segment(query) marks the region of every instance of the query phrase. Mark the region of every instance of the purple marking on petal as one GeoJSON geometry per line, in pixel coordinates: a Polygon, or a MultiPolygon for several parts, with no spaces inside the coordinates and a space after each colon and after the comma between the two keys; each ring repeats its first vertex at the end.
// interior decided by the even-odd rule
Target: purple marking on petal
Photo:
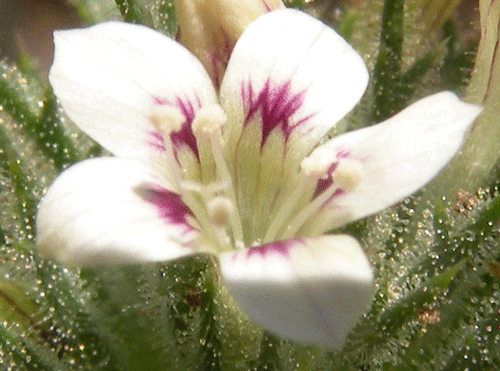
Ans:
{"type": "MultiPolygon", "coordinates": [[[[324,176],[318,179],[316,188],[310,200],[314,199],[321,194],[328,188],[333,184],[333,180],[332,175],[338,165],[338,160],[331,165],[324,176]]],[[[350,157],[350,152],[346,150],[340,149],[335,152],[337,159],[344,159],[350,157]]],[[[338,189],[329,199],[330,201],[334,197],[340,195],[337,193],[338,189]]]]}
{"type": "MultiPolygon", "coordinates": [[[[311,201],[313,200],[322,193],[329,187],[333,184],[333,180],[331,174],[327,177],[328,178],[318,180],[317,186],[315,191],[312,197],[311,196],[311,201]]],[[[343,195],[347,193],[344,189],[340,188],[337,188],[333,193],[322,205],[321,208],[330,203],[333,198],[343,195]]]]}
{"type": "Polygon", "coordinates": [[[172,103],[166,99],[165,98],[157,97],[153,97],[153,101],[155,105],[172,105],[172,103]]]}
{"type": "Polygon", "coordinates": [[[182,125],[180,131],[176,132],[172,132],[170,135],[172,142],[175,147],[188,146],[196,156],[199,161],[199,156],[196,139],[193,133],[191,126],[195,116],[195,109],[192,103],[188,100],[184,101],[180,98],[178,98],[175,104],[180,111],[185,116],[186,120],[182,125]]]}
{"type": "Polygon", "coordinates": [[[293,95],[291,91],[291,81],[278,85],[273,85],[269,78],[260,92],[255,92],[251,82],[243,83],[241,87],[241,95],[246,112],[245,125],[248,125],[251,120],[256,114],[260,113],[262,124],[262,131],[261,150],[272,130],[279,127],[287,141],[294,129],[303,124],[313,116],[312,114],[299,120],[294,123],[292,117],[300,108],[303,105],[306,91],[305,90],[293,95]]]}
{"type": "Polygon", "coordinates": [[[236,40],[231,40],[225,32],[221,26],[220,28],[220,34],[223,41],[219,43],[213,52],[211,56],[211,69],[213,82],[217,92],[220,88],[220,84],[223,76],[228,64],[230,56],[234,47],[236,40]]]}
{"type": "Polygon", "coordinates": [[[166,150],[162,136],[159,132],[153,131],[148,133],[148,134],[150,138],[147,143],[149,146],[158,151],[163,152],[166,150]]]}
{"type": "Polygon", "coordinates": [[[188,217],[195,217],[192,212],[182,200],[180,195],[163,188],[157,185],[142,185],[135,189],[136,192],[141,198],[155,206],[158,211],[160,217],[170,224],[174,224],[184,226],[184,234],[194,230],[195,230],[188,221],[188,217]]]}
{"type": "Polygon", "coordinates": [[[329,168],[324,176],[318,179],[316,188],[311,198],[312,201],[314,199],[321,194],[329,187],[333,184],[333,180],[332,175],[338,165],[338,161],[332,164],[329,168]]]}
{"type": "Polygon", "coordinates": [[[267,3],[265,3],[267,2],[263,0],[262,2],[266,11],[266,12],[270,12],[271,10],[271,9],[267,3]]]}
{"type": "Polygon", "coordinates": [[[196,139],[191,128],[195,115],[196,109],[202,107],[198,97],[196,97],[196,108],[191,101],[187,99],[184,100],[178,96],[174,102],[158,97],[153,97],[154,103],[158,105],[168,105],[177,107],[185,117],[185,119],[179,131],[170,133],[170,137],[174,150],[174,155],[178,161],[177,153],[178,149],[184,146],[188,146],[197,158],[199,161],[199,154],[196,139]]]}
{"type": "Polygon", "coordinates": [[[334,191],[334,192],[326,202],[327,203],[328,203],[334,198],[343,195],[347,193],[344,189],[339,188],[334,191]]]}
{"type": "Polygon", "coordinates": [[[278,254],[288,258],[290,249],[299,244],[303,244],[302,240],[293,239],[289,240],[276,241],[271,243],[256,247],[251,248],[246,251],[246,256],[247,258],[257,254],[264,258],[264,257],[270,253],[278,254]]]}
{"type": "Polygon", "coordinates": [[[347,193],[344,189],[339,188],[334,191],[334,192],[321,206],[320,208],[323,208],[330,204],[333,199],[339,196],[343,195],[347,193]]]}
{"type": "Polygon", "coordinates": [[[337,159],[338,158],[344,159],[350,157],[350,152],[348,150],[340,149],[336,152],[337,159]]]}

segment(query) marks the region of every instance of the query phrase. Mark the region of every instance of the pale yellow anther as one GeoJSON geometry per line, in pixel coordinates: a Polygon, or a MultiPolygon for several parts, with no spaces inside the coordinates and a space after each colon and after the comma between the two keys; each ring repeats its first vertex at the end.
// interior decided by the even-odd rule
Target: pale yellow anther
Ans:
{"type": "Polygon", "coordinates": [[[219,196],[210,200],[207,204],[207,210],[209,218],[214,225],[218,227],[225,227],[229,225],[234,212],[234,206],[230,200],[227,197],[219,196]]]}
{"type": "Polygon", "coordinates": [[[196,137],[204,136],[212,134],[218,130],[220,130],[227,120],[227,116],[221,106],[217,104],[213,104],[202,107],[198,110],[194,119],[192,123],[192,130],[196,137]]]}
{"type": "Polygon", "coordinates": [[[323,147],[319,147],[311,153],[308,157],[304,158],[301,164],[301,169],[304,174],[308,177],[318,179],[326,175],[331,165],[336,161],[336,157],[334,153],[330,150],[323,147]]]}
{"type": "Polygon", "coordinates": [[[175,107],[166,105],[154,105],[150,119],[153,124],[162,134],[167,135],[173,132],[181,131],[182,125],[186,119],[185,117],[179,109],[175,107]]]}
{"type": "Polygon", "coordinates": [[[351,191],[356,188],[363,178],[364,172],[361,162],[355,160],[349,159],[341,159],[332,175],[332,178],[337,189],[341,189],[345,191],[351,191]]]}

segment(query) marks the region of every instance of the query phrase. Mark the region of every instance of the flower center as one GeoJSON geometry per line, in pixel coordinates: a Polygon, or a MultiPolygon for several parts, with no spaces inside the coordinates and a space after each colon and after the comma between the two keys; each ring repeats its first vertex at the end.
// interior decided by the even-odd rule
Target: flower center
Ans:
{"type": "Polygon", "coordinates": [[[164,139],[168,160],[171,164],[170,168],[175,169],[178,188],[183,200],[192,211],[208,239],[222,250],[240,249],[245,247],[243,232],[232,180],[222,149],[222,129],[227,120],[226,114],[218,104],[201,107],[196,113],[191,125],[191,129],[196,139],[200,172],[200,181],[187,178],[180,168],[180,164],[175,155],[175,150],[172,146],[171,133],[179,130],[184,118],[177,108],[169,106],[152,117],[152,121],[161,133],[164,139]]]}
{"type": "MultiPolygon", "coordinates": [[[[196,167],[197,171],[186,171],[180,159],[179,150],[193,151],[189,146],[176,147],[171,135],[185,129],[185,115],[175,106],[158,106],[150,119],[164,139],[165,154],[170,165],[167,169],[174,172],[171,176],[183,200],[195,216],[209,243],[222,251],[241,249],[251,245],[256,245],[308,235],[308,225],[312,222],[319,211],[334,197],[353,190],[361,181],[363,174],[362,163],[351,158],[343,152],[338,152],[336,158],[332,150],[319,147],[301,162],[296,186],[288,195],[284,194],[271,210],[269,223],[252,234],[245,228],[247,235],[244,230],[239,206],[242,200],[238,200],[235,190],[235,182],[256,181],[248,176],[239,177],[237,173],[233,175],[239,179],[233,179],[224,151],[223,130],[228,118],[223,109],[216,104],[201,107],[192,118],[190,129],[196,141],[196,155],[192,156],[188,166],[196,167]]],[[[271,193],[268,198],[263,197],[265,203],[277,198],[271,193]]]]}
{"type": "Polygon", "coordinates": [[[363,171],[361,162],[349,158],[335,157],[333,153],[320,147],[302,161],[300,171],[299,181],[295,189],[282,204],[266,233],[264,241],[269,242],[277,239],[281,240],[294,238],[300,235],[308,235],[307,230],[301,230],[333,197],[353,190],[362,179],[363,171]]]}

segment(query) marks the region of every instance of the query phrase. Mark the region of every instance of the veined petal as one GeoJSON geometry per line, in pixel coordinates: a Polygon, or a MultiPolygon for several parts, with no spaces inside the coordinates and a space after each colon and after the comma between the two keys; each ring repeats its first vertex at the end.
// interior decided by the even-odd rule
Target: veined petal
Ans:
{"type": "Polygon", "coordinates": [[[316,344],[332,348],[339,347],[359,316],[365,311],[372,298],[372,272],[366,257],[356,240],[348,236],[324,236],[310,239],[281,241],[237,252],[220,255],[220,265],[222,274],[229,290],[249,317],[270,331],[284,338],[303,343],[316,344]]]}
{"type": "Polygon", "coordinates": [[[287,140],[301,139],[297,145],[311,148],[346,114],[355,106],[363,94],[368,83],[368,72],[361,57],[334,31],[319,21],[301,12],[290,9],[274,10],[262,16],[248,26],[234,48],[221,88],[221,102],[234,117],[231,135],[239,135],[242,129],[257,115],[262,121],[260,142],[262,147],[272,132],[278,129],[287,140]]]}
{"type": "Polygon", "coordinates": [[[107,22],[85,29],[55,32],[55,55],[49,78],[56,94],[68,115],[79,127],[115,155],[130,157],[149,162],[151,154],[165,151],[162,134],[152,122],[156,107],[167,105],[174,107],[185,117],[183,129],[174,141],[174,146],[183,141],[185,147],[194,148],[192,133],[185,133],[196,111],[205,104],[217,102],[216,94],[209,77],[200,62],[182,46],[164,35],[142,26],[116,22],[107,22]]]}
{"type": "Polygon", "coordinates": [[[112,264],[147,261],[160,261],[177,258],[192,253],[190,245],[199,234],[193,222],[192,214],[180,197],[159,180],[149,168],[138,161],[104,157],[80,162],[62,173],[51,186],[40,204],[36,221],[38,246],[42,255],[72,264],[85,265],[112,264]]]}
{"type": "Polygon", "coordinates": [[[462,102],[452,92],[442,92],[423,99],[413,104],[395,116],[380,124],[336,137],[314,150],[331,154],[332,159],[341,157],[348,160],[347,165],[359,167],[359,183],[351,190],[345,190],[340,187],[313,218],[300,230],[299,235],[315,235],[384,209],[416,191],[432,179],[450,160],[457,152],[469,127],[481,111],[480,107],[462,102]]]}
{"type": "Polygon", "coordinates": [[[368,79],[368,73],[361,58],[339,35],[319,21],[301,12],[289,9],[278,9],[264,15],[249,25],[235,46],[221,86],[221,102],[228,116],[228,126],[225,131],[229,162],[233,164],[239,200],[247,200],[248,204],[241,205],[241,210],[252,210],[252,215],[242,215],[244,225],[256,226],[256,231],[250,232],[257,237],[269,222],[264,216],[274,215],[272,207],[280,204],[279,199],[293,186],[300,161],[337,122],[354,107],[365,91],[368,79]],[[257,215],[261,221],[249,220],[257,215]],[[269,200],[278,200],[275,204],[269,200]]]}

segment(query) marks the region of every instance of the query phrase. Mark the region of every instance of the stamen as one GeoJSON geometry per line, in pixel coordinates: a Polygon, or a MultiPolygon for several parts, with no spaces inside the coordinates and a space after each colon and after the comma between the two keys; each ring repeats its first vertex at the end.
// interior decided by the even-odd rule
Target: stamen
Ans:
{"type": "Polygon", "coordinates": [[[326,175],[331,165],[337,161],[336,155],[330,150],[324,147],[318,147],[307,157],[301,162],[301,171],[308,177],[319,179],[321,177],[326,175]]]}
{"type": "Polygon", "coordinates": [[[207,204],[207,209],[209,218],[216,227],[223,228],[227,227],[230,223],[231,218],[234,212],[234,206],[230,200],[226,197],[221,196],[217,196],[210,200],[207,204]]]}
{"type": "Polygon", "coordinates": [[[207,203],[207,209],[208,215],[212,223],[213,233],[219,244],[224,250],[232,250],[231,241],[230,237],[227,233],[227,227],[230,223],[231,218],[234,213],[234,207],[228,198],[221,196],[216,196],[207,203]]]}
{"type": "Polygon", "coordinates": [[[332,175],[333,182],[337,185],[337,188],[349,192],[355,189],[362,179],[363,173],[363,169],[361,163],[358,161],[350,159],[344,159],[339,161],[338,165],[332,175]]]}
{"type": "MultiPolygon", "coordinates": [[[[171,133],[180,131],[185,120],[185,117],[179,109],[175,107],[166,105],[160,106],[154,106],[150,119],[162,136],[164,141],[165,151],[165,155],[167,158],[167,163],[170,163],[169,169],[172,179],[176,182],[183,201],[194,214],[198,222],[207,233],[208,238],[212,240],[212,243],[217,244],[222,250],[231,250],[227,240],[221,235],[220,231],[216,231],[212,226],[211,216],[207,214],[206,204],[213,196],[217,190],[208,189],[203,185],[193,181],[188,181],[183,179],[182,171],[175,157],[171,139],[171,133]]],[[[222,187],[219,185],[218,190],[222,187]]]]}
{"type": "Polygon", "coordinates": [[[280,230],[288,220],[290,214],[297,205],[306,190],[308,185],[316,184],[318,179],[326,175],[330,167],[336,160],[335,156],[331,152],[331,150],[326,150],[322,147],[318,147],[312,154],[304,159],[301,163],[301,174],[299,184],[297,184],[293,192],[281,205],[270,225],[267,231],[263,242],[266,243],[276,240],[276,236],[280,230]]]}
{"type": "Polygon", "coordinates": [[[182,187],[194,193],[203,194],[204,199],[209,199],[215,195],[220,194],[226,191],[229,186],[227,183],[221,182],[217,182],[211,183],[207,185],[203,185],[197,182],[189,181],[182,181],[181,184],[182,187]]]}
{"type": "Polygon", "coordinates": [[[359,161],[348,159],[342,159],[338,161],[337,166],[332,174],[333,183],[325,190],[304,207],[298,215],[293,219],[285,230],[284,230],[280,239],[289,239],[296,236],[296,234],[301,227],[319,210],[323,207],[326,202],[334,195],[336,191],[341,190],[348,192],[354,190],[361,181],[363,177],[363,170],[362,165],[359,161]]]}
{"type": "Polygon", "coordinates": [[[232,207],[229,200],[226,199],[230,205],[225,204],[224,197],[214,196],[222,190],[226,188],[223,184],[218,183],[210,184],[206,186],[192,181],[181,181],[180,186],[182,190],[183,200],[189,207],[206,233],[211,242],[219,246],[220,250],[227,251],[234,250],[225,231],[225,227],[230,223],[224,223],[224,219],[230,220],[230,215],[225,216],[224,213],[229,213],[232,207]],[[197,194],[201,200],[197,200],[194,194],[197,194]]]}
{"type": "Polygon", "coordinates": [[[154,105],[150,119],[150,120],[162,136],[165,148],[165,154],[168,165],[170,163],[169,170],[174,172],[171,177],[173,181],[178,183],[182,178],[181,170],[177,161],[175,158],[170,135],[173,132],[181,130],[183,122],[185,121],[185,117],[179,109],[175,107],[166,105],[154,105]]]}
{"type": "Polygon", "coordinates": [[[227,116],[221,106],[217,104],[204,106],[199,109],[192,123],[192,128],[193,132],[197,139],[209,136],[220,131],[223,126],[227,121],[227,116]]]}
{"type": "Polygon", "coordinates": [[[221,107],[216,104],[205,106],[198,111],[192,123],[192,130],[197,142],[201,173],[201,178],[204,184],[212,183],[215,179],[216,173],[216,166],[214,159],[210,138],[213,134],[221,131],[223,126],[227,120],[227,116],[221,107]]]}
{"type": "Polygon", "coordinates": [[[183,122],[185,121],[185,117],[178,108],[172,106],[164,105],[154,105],[152,114],[150,117],[151,121],[160,132],[164,135],[173,132],[181,130],[183,122]]]}
{"type": "MultiPolygon", "coordinates": [[[[192,130],[197,139],[199,146],[209,145],[215,166],[216,172],[221,183],[229,185],[226,188],[228,199],[233,205],[237,205],[236,197],[231,176],[224,158],[221,145],[222,141],[222,126],[227,122],[227,117],[223,109],[218,104],[204,106],[198,111],[192,124],[192,130]]],[[[244,246],[243,232],[239,212],[235,206],[233,214],[234,217],[230,218],[234,241],[236,247],[244,246]]],[[[203,168],[208,161],[208,159],[201,158],[203,168]]],[[[206,152],[202,150],[201,153],[206,152]]]]}

